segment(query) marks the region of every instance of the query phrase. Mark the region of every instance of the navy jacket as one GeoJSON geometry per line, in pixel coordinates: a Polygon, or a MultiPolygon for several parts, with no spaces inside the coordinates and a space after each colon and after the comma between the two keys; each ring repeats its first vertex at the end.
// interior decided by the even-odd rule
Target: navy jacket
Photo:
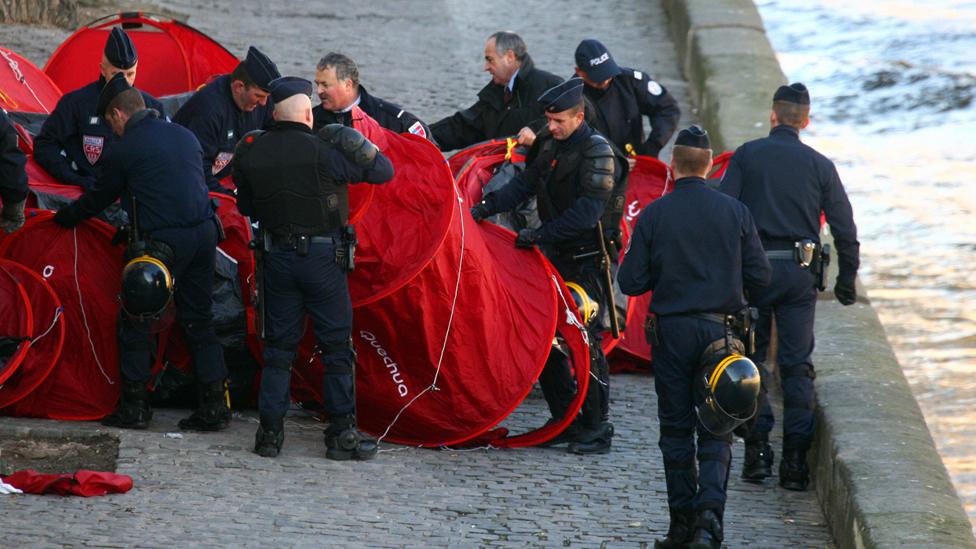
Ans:
{"type": "Polygon", "coordinates": [[[706,186],[704,179],[694,177],[678,179],[674,191],[647,206],[638,217],[624,260],[617,273],[618,286],[627,295],[639,295],[649,291],[653,292],[650,310],[658,315],[669,315],[695,313],[734,313],[746,307],[747,301],[742,289],[767,285],[771,277],[771,267],[762,247],[751,215],[743,204],[706,186]]]}
{"type": "Polygon", "coordinates": [[[535,68],[531,58],[527,55],[515,79],[511,101],[506,105],[504,101],[504,86],[491,82],[478,93],[478,101],[467,109],[458,112],[431,125],[435,142],[445,151],[463,148],[479,142],[498,137],[504,137],[517,134],[523,127],[537,125],[544,114],[544,110],[538,99],[545,91],[562,82],[560,77],[535,68]]]}
{"type": "MultiPolygon", "coordinates": [[[[87,189],[94,184],[105,158],[111,147],[118,139],[106,121],[96,115],[98,98],[106,80],[100,77],[97,81],[64,95],[44,123],[39,134],[34,140],[34,158],[49,174],[63,183],[77,185],[87,189]]],[[[165,117],[164,106],[149,94],[142,92],[147,107],[155,110],[165,117]]]]}
{"type": "Polygon", "coordinates": [[[139,230],[145,232],[174,227],[192,227],[214,216],[202,170],[200,145],[192,133],[181,126],[164,121],[156,117],[153,111],[146,110],[135,114],[126,125],[126,130],[105,161],[103,173],[94,187],[77,200],[63,208],[70,219],[79,220],[94,216],[118,199],[132,220],[132,197],[136,199],[139,230]]]}
{"type": "Polygon", "coordinates": [[[839,278],[853,284],[859,264],[859,243],[851,205],[834,164],[824,156],[800,141],[798,130],[788,125],[781,125],[772,129],[768,137],[747,142],[737,149],[730,161],[720,186],[721,191],[743,202],[752,213],[761,239],[766,249],[791,249],[793,241],[809,239],[819,242],[819,223],[821,211],[825,213],[833,236],[838,256],[839,278]]]}
{"type": "Polygon", "coordinates": [[[4,204],[23,201],[28,195],[28,180],[25,172],[26,156],[19,148],[17,133],[7,116],[6,112],[0,107],[0,198],[4,204]]]}
{"type": "Polygon", "coordinates": [[[231,83],[231,75],[222,75],[199,90],[190,99],[175,115],[173,121],[191,130],[196,136],[203,150],[202,168],[207,179],[207,186],[211,191],[227,192],[218,181],[231,174],[233,156],[237,142],[248,132],[269,127],[273,124],[273,104],[270,98],[265,106],[259,106],[250,112],[241,111],[234,102],[230,87],[231,83]]]}
{"type": "MultiPolygon", "coordinates": [[[[417,117],[399,106],[369,94],[365,88],[360,84],[358,106],[381,126],[397,133],[411,133],[429,139],[433,139],[429,127],[417,117]]],[[[320,103],[313,108],[313,130],[317,131],[328,124],[337,123],[352,128],[351,112],[344,112],[338,113],[325,110],[320,103]]]]}
{"type": "Polygon", "coordinates": [[[621,151],[627,153],[629,144],[637,154],[657,157],[676,129],[680,116],[680,110],[676,101],[665,88],[645,73],[624,67],[621,73],[614,77],[606,90],[601,90],[588,86],[584,86],[584,94],[594,108],[592,125],[621,151]],[[643,116],[647,116],[652,130],[645,141],[643,138],[643,116]]]}

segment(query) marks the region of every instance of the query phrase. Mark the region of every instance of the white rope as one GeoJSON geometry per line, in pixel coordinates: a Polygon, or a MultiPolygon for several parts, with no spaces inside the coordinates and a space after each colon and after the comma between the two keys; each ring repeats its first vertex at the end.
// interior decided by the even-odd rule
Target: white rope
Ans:
{"type": "Polygon", "coordinates": [[[44,109],[47,114],[51,112],[34,91],[19,68],[19,63],[13,59],[4,51],[0,51],[0,55],[7,61],[10,68],[18,81],[26,86],[28,90],[40,106],[44,109]]]}
{"type": "Polygon", "coordinates": [[[555,275],[550,275],[554,288],[564,304],[567,322],[575,326],[579,329],[583,336],[585,342],[589,347],[589,334],[585,327],[573,312],[560,287],[558,280],[555,275]]]}
{"type": "Polygon", "coordinates": [[[47,329],[43,333],[36,337],[31,340],[32,344],[35,344],[49,333],[56,325],[58,320],[61,316],[63,312],[63,307],[60,306],[56,308],[54,317],[51,323],[47,329]]]}
{"type": "Polygon", "coordinates": [[[98,357],[92,337],[85,310],[78,275],[78,255],[77,228],[73,228],[72,231],[74,243],[74,259],[73,270],[75,283],[79,300],[79,304],[83,321],[86,331],[88,340],[96,363],[103,376],[111,386],[116,384],[105,371],[98,357]]]}
{"type": "Polygon", "coordinates": [[[401,416],[412,404],[429,391],[438,391],[439,389],[436,384],[439,376],[451,331],[459,293],[463,263],[465,254],[465,236],[463,199],[456,185],[453,185],[459,207],[459,213],[458,217],[460,228],[460,250],[457,271],[457,277],[447,326],[445,330],[444,338],[436,366],[434,377],[430,385],[414,397],[400,409],[377,441],[378,446],[389,433],[392,428],[398,421],[401,416]]]}

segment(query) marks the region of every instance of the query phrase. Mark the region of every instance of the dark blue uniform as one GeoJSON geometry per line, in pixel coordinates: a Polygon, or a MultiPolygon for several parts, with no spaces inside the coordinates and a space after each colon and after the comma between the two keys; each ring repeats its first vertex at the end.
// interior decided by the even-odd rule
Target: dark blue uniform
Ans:
{"type": "MultiPolygon", "coordinates": [[[[821,211],[825,213],[833,236],[839,264],[838,284],[853,286],[859,262],[859,246],[851,206],[835,167],[831,161],[800,141],[798,130],[788,125],[781,125],[772,129],[768,137],[748,142],[737,150],[731,160],[720,187],[723,192],[742,201],[752,213],[764,248],[768,251],[792,250],[796,241],[809,239],[819,243],[819,223],[821,211]]],[[[771,315],[775,314],[778,333],[777,363],[780,371],[784,398],[784,450],[792,448],[805,452],[812,440],[814,429],[814,368],[811,357],[814,346],[813,330],[817,294],[815,276],[793,259],[772,259],[773,277],[770,286],[750,294],[750,302],[761,310],[757,332],[757,350],[754,361],[765,362],[770,337],[771,315]]],[[[754,428],[758,433],[769,433],[773,424],[772,409],[766,401],[754,428]]]]}
{"type": "Polygon", "coordinates": [[[622,152],[656,157],[675,131],[680,115],[680,110],[676,101],[663,86],[641,71],[622,67],[622,72],[613,77],[609,87],[603,90],[588,86],[584,87],[584,94],[594,107],[592,125],[622,152]],[[648,116],[652,132],[644,139],[643,116],[648,116]]]}
{"type": "Polygon", "coordinates": [[[173,121],[186,127],[195,134],[203,149],[203,168],[209,191],[227,192],[227,189],[218,182],[231,173],[236,144],[246,133],[270,126],[273,122],[273,104],[270,96],[265,106],[258,105],[253,111],[245,112],[239,109],[234,101],[231,90],[231,75],[223,75],[208,84],[194,94],[173,117],[173,121]]]}
{"type": "MultiPolygon", "coordinates": [[[[383,127],[397,133],[411,133],[429,139],[433,139],[429,127],[413,114],[406,111],[400,106],[369,94],[364,86],[359,85],[359,100],[356,105],[383,127]]],[[[321,104],[313,107],[313,130],[317,131],[326,125],[336,123],[349,127],[353,127],[351,111],[337,112],[327,111],[321,104]]]]}
{"type": "Polygon", "coordinates": [[[743,288],[753,289],[769,282],[770,266],[764,254],[751,216],[743,204],[706,187],[704,180],[696,176],[677,180],[674,191],[649,205],[640,215],[623,262],[617,274],[618,285],[625,294],[637,296],[648,291],[654,292],[649,310],[657,315],[658,341],[654,348],[653,364],[660,425],[659,445],[664,458],[669,506],[672,512],[687,515],[709,508],[722,516],[726,499],[726,488],[731,456],[731,436],[718,437],[705,430],[698,421],[695,409],[704,401],[699,379],[701,354],[709,344],[724,337],[725,325],[693,315],[697,313],[735,313],[747,306],[743,288]],[[697,472],[695,466],[696,446],[694,437],[697,426],[697,472]]]}
{"type": "MultiPolygon", "coordinates": [[[[119,138],[113,133],[111,127],[95,113],[99,95],[105,84],[104,78],[100,77],[97,81],[64,95],[59,101],[53,112],[46,119],[39,134],[34,138],[34,158],[51,176],[64,183],[80,186],[87,189],[93,186],[110,148],[119,138]]],[[[165,116],[163,105],[149,94],[142,92],[146,106],[165,116]]]]}
{"type": "Polygon", "coordinates": [[[0,108],[0,198],[3,204],[16,203],[25,200],[28,194],[28,180],[25,172],[26,156],[20,149],[18,145],[18,134],[8,119],[6,111],[0,108]]]}
{"type": "Polygon", "coordinates": [[[563,81],[560,77],[535,68],[531,58],[527,54],[515,79],[510,99],[505,100],[505,86],[491,82],[478,92],[478,101],[467,109],[458,112],[431,125],[435,142],[445,151],[463,148],[488,139],[516,135],[523,127],[535,125],[543,118],[543,106],[538,99],[544,92],[563,81]]]}
{"type": "MultiPolygon", "coordinates": [[[[198,381],[207,384],[224,380],[227,375],[222,349],[215,336],[211,310],[217,234],[215,215],[207,191],[200,163],[200,146],[193,134],[181,126],[160,120],[152,109],[134,113],[126,125],[125,133],[114,146],[96,185],[76,201],[60,210],[57,215],[69,226],[95,215],[117,200],[133,220],[133,198],[140,232],[148,240],[166,243],[173,251],[172,262],[166,263],[176,283],[175,300],[178,319],[182,326],[192,355],[198,381]]],[[[150,378],[152,341],[144,327],[135,325],[123,315],[121,342],[121,371],[126,381],[145,382],[150,378]]]]}
{"type": "Polygon", "coordinates": [[[238,150],[234,168],[235,181],[238,187],[238,207],[242,213],[258,221],[272,236],[272,248],[263,258],[263,295],[266,305],[264,366],[259,404],[262,417],[283,417],[289,406],[290,370],[302,331],[301,326],[305,311],[311,316],[325,371],[323,390],[326,409],[332,418],[355,413],[353,368],[355,360],[350,338],[352,310],[345,271],[336,263],[336,249],[342,228],[348,220],[348,201],[346,184],[355,182],[384,183],[393,177],[392,163],[380,153],[370,167],[359,167],[302,123],[278,122],[266,133],[245,138],[238,150]],[[296,248],[299,234],[312,238],[307,254],[303,255],[296,248]]]}

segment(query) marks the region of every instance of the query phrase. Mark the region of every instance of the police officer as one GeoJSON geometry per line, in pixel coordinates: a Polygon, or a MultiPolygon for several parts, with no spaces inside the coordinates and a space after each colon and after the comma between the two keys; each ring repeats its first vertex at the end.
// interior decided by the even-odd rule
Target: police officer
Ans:
{"type": "MultiPolygon", "coordinates": [[[[225,389],[227,368],[211,322],[212,292],[218,230],[216,218],[208,196],[200,162],[201,148],[193,134],[181,126],[161,120],[155,110],[147,109],[142,95],[120,73],[107,82],[100,95],[96,111],[120,138],[96,184],[77,200],[61,208],[53,220],[63,227],[70,228],[95,215],[117,200],[137,227],[143,242],[130,242],[129,256],[138,247],[163,264],[176,281],[175,300],[176,312],[192,356],[200,395],[199,407],[178,425],[184,429],[212,431],[227,428],[230,416],[225,389]]],[[[122,391],[121,401],[116,411],[103,420],[104,425],[128,428],[146,429],[152,414],[148,404],[147,385],[150,376],[153,345],[148,325],[123,317],[120,332],[122,391]]]]}
{"type": "Polygon", "coordinates": [[[263,295],[266,311],[264,363],[259,400],[260,424],[256,434],[255,453],[270,458],[279,454],[284,440],[283,418],[289,407],[290,371],[299,339],[304,312],[311,316],[324,367],[323,393],[330,424],[325,433],[326,457],[333,460],[371,459],[377,451],[377,443],[356,429],[354,371],[355,356],[351,339],[352,310],[347,281],[351,249],[344,236],[348,215],[348,182],[384,183],[393,177],[392,163],[356,130],[336,124],[326,126],[316,135],[312,130],[311,82],[287,76],[272,83],[275,124],[266,132],[251,132],[239,144],[233,173],[238,186],[238,207],[243,214],[257,220],[270,245],[263,257],[263,295]]]}
{"type": "Polygon", "coordinates": [[[231,174],[235,148],[236,144],[246,133],[267,127],[272,123],[272,107],[268,101],[270,94],[270,82],[280,76],[277,67],[267,56],[252,46],[248,51],[245,60],[238,65],[231,74],[218,77],[195,93],[174,116],[173,121],[186,127],[195,134],[203,149],[203,168],[207,181],[208,189],[213,192],[231,192],[219,181],[231,174]]]}
{"type": "Polygon", "coordinates": [[[660,427],[659,445],[663,454],[671,522],[667,537],[654,545],[660,548],[687,547],[720,547],[727,481],[731,457],[731,435],[717,436],[705,429],[696,417],[696,409],[702,406],[703,396],[696,386],[701,356],[711,342],[725,337],[724,317],[746,307],[743,285],[751,289],[768,283],[771,269],[762,249],[751,215],[743,204],[706,187],[704,179],[713,162],[707,133],[695,125],[678,133],[671,164],[676,179],[674,191],[649,205],[640,215],[617,279],[622,291],[631,296],[653,291],[650,311],[656,315],[657,327],[653,361],[660,427]],[[696,466],[696,430],[698,471],[696,466]]]}
{"type": "MultiPolygon", "coordinates": [[[[516,247],[539,245],[564,279],[578,283],[589,297],[597,301],[601,311],[608,311],[607,291],[595,227],[608,216],[607,204],[614,192],[615,178],[624,174],[608,142],[584,122],[583,81],[575,78],[549,89],[538,100],[545,110],[547,125],[528,152],[525,169],[470,210],[476,222],[496,213],[507,211],[531,196],[536,195],[542,225],[538,229],[524,228],[517,234],[516,247]]],[[[609,421],[609,382],[608,367],[599,342],[602,328],[597,321],[587,325],[591,347],[591,369],[595,377],[590,383],[582,414],[569,432],[569,451],[575,453],[607,453],[611,447],[613,426],[609,421]]],[[[568,362],[563,355],[551,355],[539,380],[554,418],[561,418],[573,398],[574,389],[568,362]]]]}
{"type": "MultiPolygon", "coordinates": [[[[801,82],[777,88],[773,98],[770,136],[746,143],[737,149],[730,162],[720,187],[722,191],[742,201],[752,211],[764,247],[774,267],[772,282],[769,287],[750,296],[750,301],[760,309],[755,360],[765,362],[770,337],[771,315],[775,314],[778,337],[777,357],[784,399],[783,448],[779,473],[781,486],[793,490],[805,490],[810,480],[806,457],[814,432],[814,367],[811,357],[814,346],[814,321],[817,296],[815,269],[820,255],[819,224],[821,212],[825,212],[837,250],[839,271],[834,288],[835,297],[846,306],[856,301],[855,279],[859,263],[859,245],[851,206],[836,169],[831,161],[800,141],[799,134],[809,123],[810,97],[807,89],[801,82]]],[[[746,454],[743,477],[750,480],[761,480],[770,475],[773,458],[767,437],[773,426],[772,410],[766,401],[752,431],[746,436],[746,454]]]]}
{"type": "MultiPolygon", "coordinates": [[[[34,140],[34,158],[51,176],[66,184],[76,185],[86,189],[93,186],[102,165],[101,161],[118,138],[112,130],[95,111],[101,90],[115,74],[122,73],[131,86],[135,81],[138,62],[137,52],[130,38],[121,27],[113,27],[106,42],[99,69],[100,73],[98,80],[64,95],[42,125],[40,133],[34,140]]],[[[149,94],[141,91],[145,104],[165,117],[163,105],[149,94]]]]}
{"type": "Polygon", "coordinates": [[[0,108],[0,200],[2,204],[0,211],[0,227],[7,233],[11,233],[19,229],[25,223],[24,209],[28,192],[28,182],[25,170],[26,156],[20,149],[18,145],[18,136],[15,129],[8,119],[6,111],[0,108]]]}
{"type": "Polygon", "coordinates": [[[330,52],[321,59],[317,66],[315,83],[321,103],[313,108],[313,130],[317,131],[326,125],[336,123],[352,128],[352,108],[356,105],[383,127],[397,133],[410,133],[431,139],[430,129],[418,118],[399,106],[369,94],[364,86],[360,84],[358,67],[352,59],[340,53],[330,52]]]}
{"type": "Polygon", "coordinates": [[[559,77],[536,68],[521,37],[513,32],[499,31],[490,36],[486,42],[484,70],[491,74],[492,80],[478,94],[478,101],[467,109],[458,112],[431,125],[435,142],[445,151],[463,148],[481,141],[518,134],[523,127],[529,126],[535,129],[543,125],[543,106],[539,100],[541,94],[562,81],[559,77]]]}

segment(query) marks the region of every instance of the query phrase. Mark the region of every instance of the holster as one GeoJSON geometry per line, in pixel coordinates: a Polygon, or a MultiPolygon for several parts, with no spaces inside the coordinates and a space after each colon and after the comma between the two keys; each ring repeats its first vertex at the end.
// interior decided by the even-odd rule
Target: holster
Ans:
{"type": "Polygon", "coordinates": [[[648,312],[644,320],[644,330],[646,341],[653,347],[659,345],[659,337],[657,317],[654,313],[648,312]]]}
{"type": "Polygon", "coordinates": [[[819,291],[825,291],[827,284],[827,273],[830,262],[830,255],[831,245],[825,244],[820,247],[819,253],[816,256],[814,263],[811,266],[811,271],[816,278],[816,286],[819,291]]]}
{"type": "Polygon", "coordinates": [[[335,249],[336,258],[336,263],[346,272],[352,272],[355,267],[355,252],[358,242],[354,226],[350,225],[346,225],[342,229],[339,242],[335,249]]]}

